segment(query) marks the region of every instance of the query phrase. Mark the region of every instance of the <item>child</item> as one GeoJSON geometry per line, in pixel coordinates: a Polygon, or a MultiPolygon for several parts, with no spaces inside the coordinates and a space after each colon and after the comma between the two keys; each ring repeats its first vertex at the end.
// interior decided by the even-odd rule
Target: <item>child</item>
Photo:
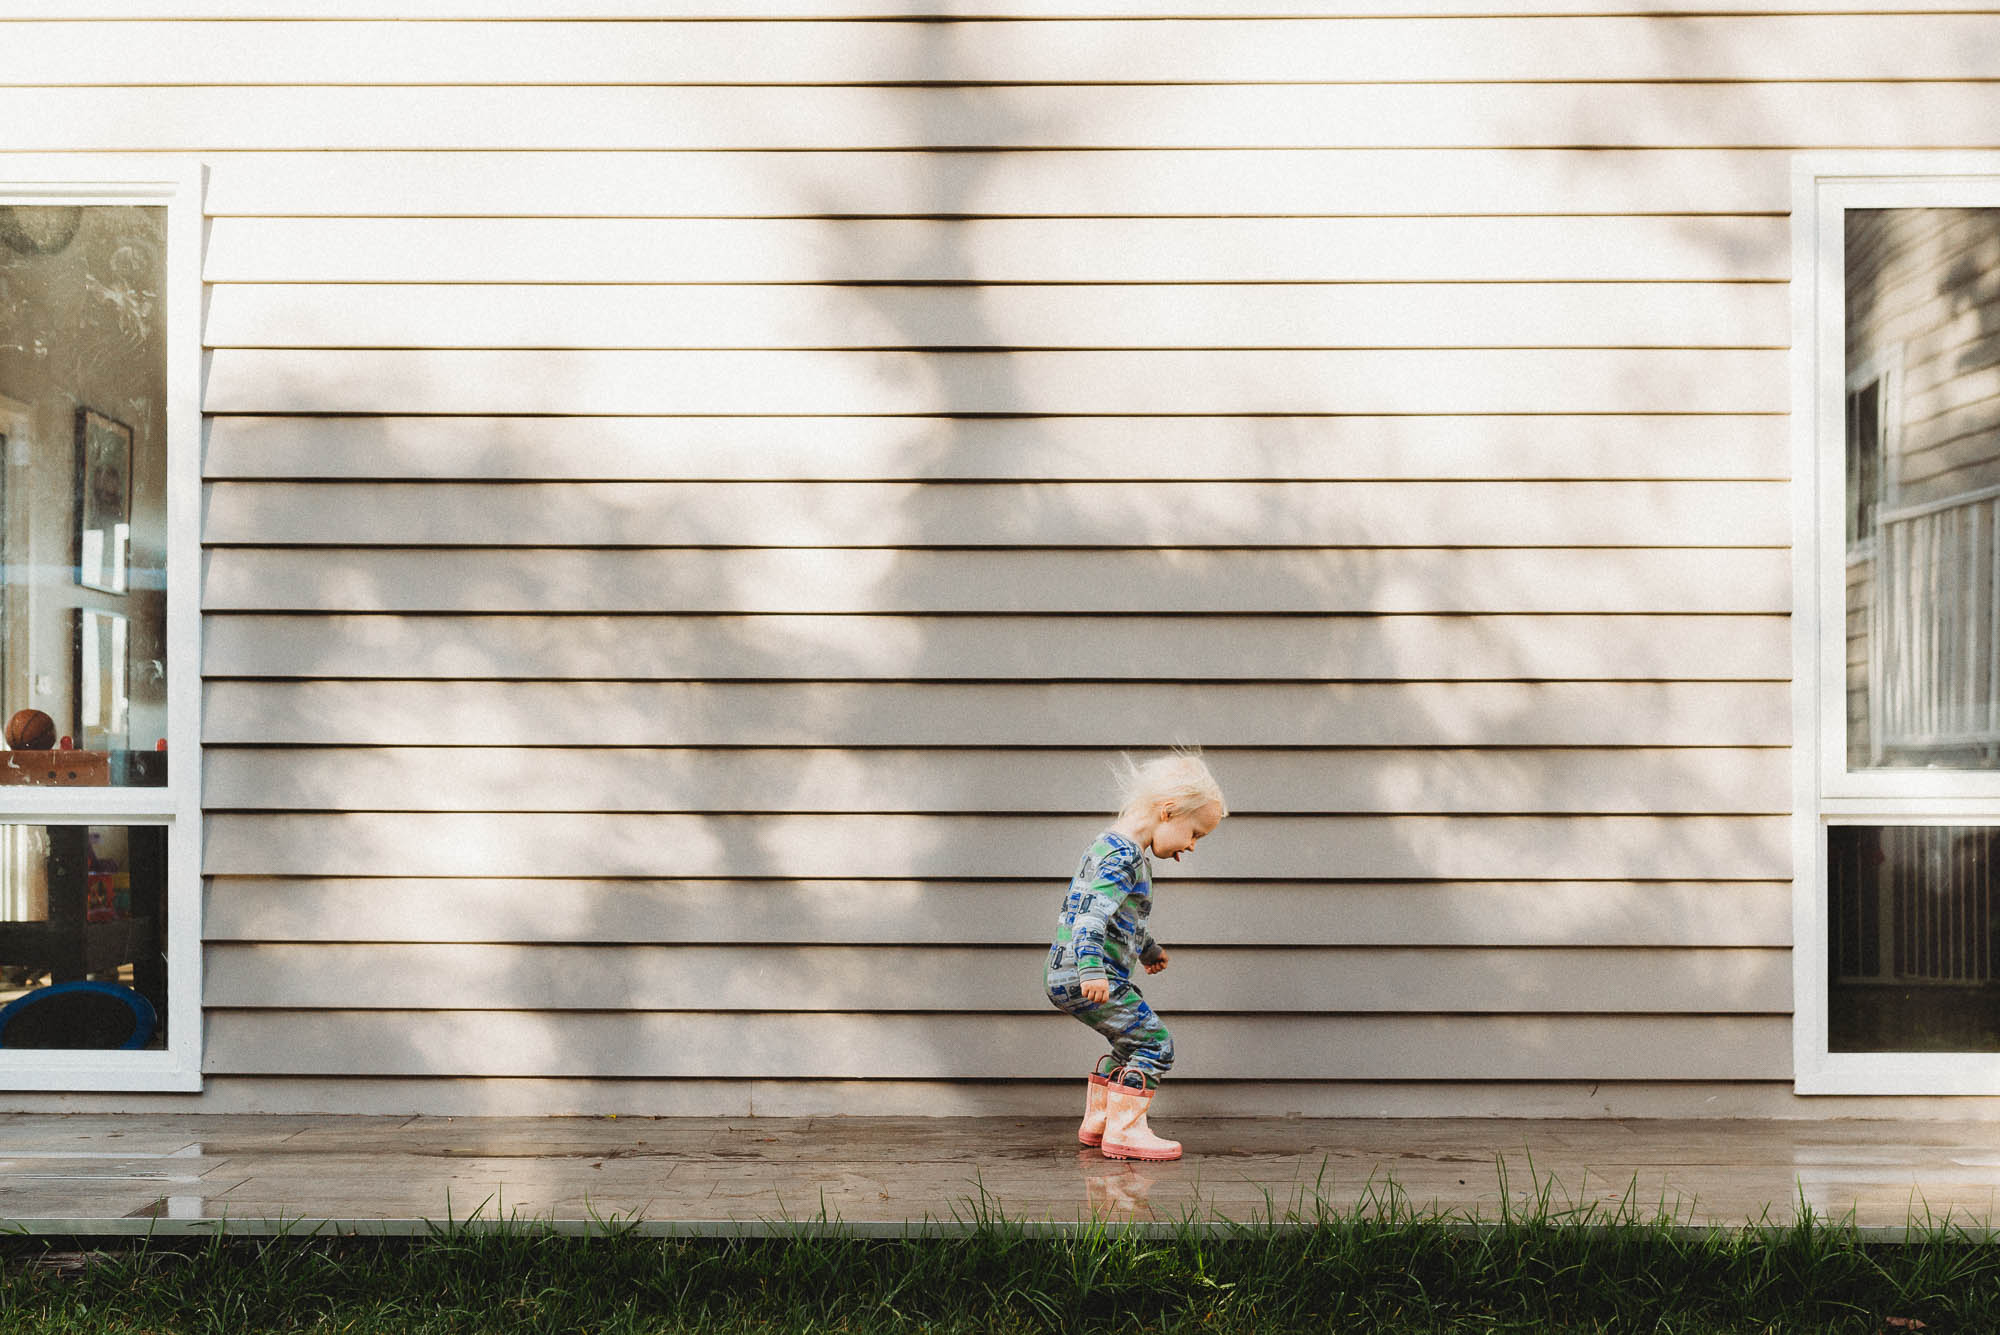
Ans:
{"type": "Polygon", "coordinates": [[[1070,884],[1046,967],[1046,988],[1053,1005],[1103,1033],[1113,1048],[1089,1076],[1086,1111],[1077,1139],[1117,1159],[1171,1160],[1181,1157],[1180,1144],[1153,1135],[1145,1120],[1148,1103],[1174,1056],[1170,1034],[1130,980],[1135,961],[1149,974],[1165,969],[1170,959],[1145,926],[1151,906],[1151,855],[1177,860],[1216,828],[1227,812],[1219,786],[1198,753],[1182,751],[1136,766],[1127,761],[1122,808],[1115,823],[1092,843],[1070,884]]]}

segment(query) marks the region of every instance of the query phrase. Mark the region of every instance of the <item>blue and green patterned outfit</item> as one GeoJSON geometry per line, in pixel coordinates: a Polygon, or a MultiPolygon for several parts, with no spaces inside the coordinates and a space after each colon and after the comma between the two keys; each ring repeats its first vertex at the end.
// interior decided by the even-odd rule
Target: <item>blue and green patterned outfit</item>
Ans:
{"type": "Polygon", "coordinates": [[[1161,950],[1145,926],[1152,906],[1151,866],[1136,843],[1108,830],[1091,845],[1069,886],[1046,967],[1046,990],[1053,1005],[1104,1034],[1113,1047],[1108,1063],[1125,1069],[1127,1083],[1152,1085],[1172,1066],[1174,1050],[1169,1032],[1131,981],[1136,968],[1157,958],[1161,950]],[[1082,982],[1101,978],[1110,982],[1110,999],[1102,1004],[1084,1000],[1082,982]]]}

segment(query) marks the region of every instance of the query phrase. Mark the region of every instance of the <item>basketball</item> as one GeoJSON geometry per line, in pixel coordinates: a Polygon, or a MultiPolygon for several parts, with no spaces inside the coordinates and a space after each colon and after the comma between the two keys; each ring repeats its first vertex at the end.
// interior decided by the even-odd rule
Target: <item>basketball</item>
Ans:
{"type": "Polygon", "coordinates": [[[8,746],[16,750],[47,750],[55,744],[57,736],[54,720],[45,712],[31,708],[17,711],[8,720],[5,731],[5,739],[8,746]]]}

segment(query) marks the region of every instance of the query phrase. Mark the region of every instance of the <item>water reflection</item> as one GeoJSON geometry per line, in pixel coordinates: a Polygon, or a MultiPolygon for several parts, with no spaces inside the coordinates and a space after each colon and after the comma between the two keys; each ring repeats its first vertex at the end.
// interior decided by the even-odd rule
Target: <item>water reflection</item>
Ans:
{"type": "Polygon", "coordinates": [[[1150,1219],[1154,1217],[1150,1202],[1150,1193],[1156,1179],[1157,1167],[1139,1162],[1106,1158],[1093,1149],[1078,1152],[1077,1161],[1085,1188],[1087,1206],[1092,1217],[1103,1219],[1136,1218],[1150,1219]]]}

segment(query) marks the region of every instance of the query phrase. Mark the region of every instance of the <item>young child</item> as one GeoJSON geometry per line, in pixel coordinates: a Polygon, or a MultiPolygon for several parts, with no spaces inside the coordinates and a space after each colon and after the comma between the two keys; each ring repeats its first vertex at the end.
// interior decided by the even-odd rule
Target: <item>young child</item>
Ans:
{"type": "Polygon", "coordinates": [[[1069,886],[1046,967],[1046,988],[1053,1005],[1104,1034],[1113,1048],[1089,1076],[1086,1111],[1077,1139],[1116,1159],[1172,1160],[1181,1157],[1180,1144],[1154,1135],[1145,1121],[1148,1104],[1174,1057],[1171,1036],[1131,980],[1135,963],[1151,975],[1166,968],[1170,958],[1146,929],[1152,901],[1150,856],[1177,860],[1213,831],[1228,812],[1218,784],[1199,754],[1180,750],[1137,767],[1127,760],[1122,808],[1114,824],[1093,842],[1069,886]]]}

